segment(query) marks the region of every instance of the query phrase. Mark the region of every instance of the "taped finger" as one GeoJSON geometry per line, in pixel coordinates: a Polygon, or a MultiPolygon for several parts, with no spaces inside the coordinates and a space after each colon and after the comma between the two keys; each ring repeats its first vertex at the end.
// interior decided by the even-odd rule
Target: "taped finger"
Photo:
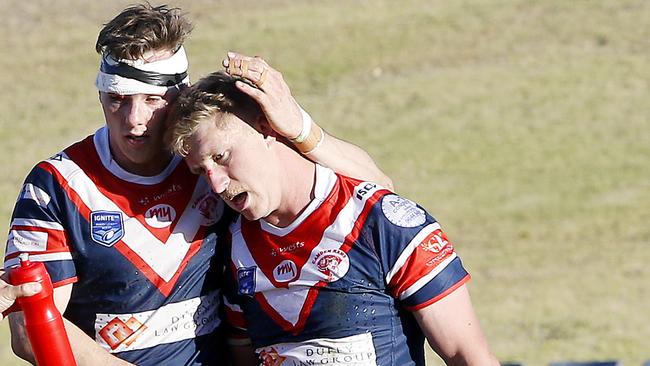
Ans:
{"type": "Polygon", "coordinates": [[[248,72],[249,68],[249,61],[247,60],[241,60],[240,63],[241,76],[245,78],[249,78],[248,72]]]}
{"type": "Polygon", "coordinates": [[[259,78],[255,83],[257,86],[261,88],[265,81],[266,81],[268,73],[268,69],[264,67],[260,74],[259,78]]]}

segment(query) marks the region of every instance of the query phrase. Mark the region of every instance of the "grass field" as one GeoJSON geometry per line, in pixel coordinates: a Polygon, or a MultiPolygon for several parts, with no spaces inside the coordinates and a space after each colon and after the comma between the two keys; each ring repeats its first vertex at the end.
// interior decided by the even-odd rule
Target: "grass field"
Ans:
{"type": "MultiPolygon", "coordinates": [[[[650,0],[589,0],[327,1],[210,1],[175,2],[189,12],[197,27],[187,45],[194,79],[215,69],[228,49],[262,56],[283,72],[298,99],[327,130],[366,148],[395,182],[398,192],[426,206],[442,223],[473,276],[470,289],[486,335],[499,360],[517,360],[531,366],[558,360],[620,359],[628,366],[639,365],[650,356],[650,170],[650,0]]],[[[93,83],[99,60],[93,48],[99,28],[130,1],[90,2],[79,0],[35,1],[3,0],[0,27],[0,64],[4,86],[0,92],[0,167],[0,222],[7,226],[20,183],[33,164],[94,131],[103,122],[93,83]]],[[[12,355],[6,323],[0,326],[0,365],[21,365],[12,355]]],[[[429,365],[441,364],[432,354],[429,365]]]]}

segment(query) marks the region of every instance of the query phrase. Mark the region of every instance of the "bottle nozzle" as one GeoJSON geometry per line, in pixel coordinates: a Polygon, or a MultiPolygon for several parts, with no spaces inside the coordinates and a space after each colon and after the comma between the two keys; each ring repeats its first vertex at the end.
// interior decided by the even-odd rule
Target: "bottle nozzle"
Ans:
{"type": "Polygon", "coordinates": [[[29,258],[29,254],[27,253],[23,253],[19,254],[19,259],[21,263],[21,265],[26,265],[30,263],[29,258]]]}

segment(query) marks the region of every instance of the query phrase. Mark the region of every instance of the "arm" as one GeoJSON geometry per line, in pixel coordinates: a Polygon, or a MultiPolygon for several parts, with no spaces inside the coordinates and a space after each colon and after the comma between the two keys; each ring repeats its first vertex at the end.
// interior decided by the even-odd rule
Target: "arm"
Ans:
{"type": "Polygon", "coordinates": [[[237,87],[256,101],[262,109],[270,125],[277,133],[290,141],[311,160],[329,167],[338,172],[355,178],[375,182],[392,190],[393,186],[391,179],[380,170],[370,156],[359,147],[329,135],[313,122],[307,113],[303,111],[293,97],[289,88],[280,72],[272,68],[262,59],[258,57],[251,57],[229,52],[228,58],[223,61],[223,65],[230,74],[240,76],[247,79],[258,87],[254,87],[242,82],[237,82],[237,87]],[[300,141],[301,136],[305,137],[310,143],[300,141]]]}
{"type": "Polygon", "coordinates": [[[424,308],[413,312],[415,318],[419,324],[430,345],[444,360],[449,365],[500,365],[490,351],[486,340],[482,333],[479,323],[472,306],[470,297],[466,285],[463,285],[442,299],[424,308]]]}
{"type": "Polygon", "coordinates": [[[313,161],[323,165],[329,167],[342,174],[355,178],[374,182],[390,190],[394,189],[392,180],[379,169],[366,151],[355,145],[337,138],[329,134],[323,130],[323,141],[321,145],[310,152],[307,157],[313,161]]]}
{"type": "MultiPolygon", "coordinates": [[[[110,354],[76,326],[64,318],[66,330],[78,366],[116,365],[129,365],[131,364],[118,358],[110,354]]],[[[24,321],[22,312],[10,314],[9,318],[10,324],[12,349],[17,356],[35,365],[35,360],[33,355],[31,346],[25,330],[24,321]]],[[[68,284],[54,289],[54,298],[55,304],[61,313],[63,313],[69,301],[72,288],[72,284],[68,284]]]]}

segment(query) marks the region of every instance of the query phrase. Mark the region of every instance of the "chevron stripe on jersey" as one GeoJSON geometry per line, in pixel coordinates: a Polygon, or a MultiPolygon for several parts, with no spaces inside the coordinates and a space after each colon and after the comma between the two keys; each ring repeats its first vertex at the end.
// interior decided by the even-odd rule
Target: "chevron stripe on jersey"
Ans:
{"type": "Polygon", "coordinates": [[[423,334],[409,310],[416,310],[432,304],[464,284],[470,278],[451,244],[435,219],[417,204],[370,183],[336,175],[328,169],[317,166],[313,200],[299,217],[287,228],[277,228],[263,221],[251,222],[243,218],[231,226],[232,239],[231,258],[233,285],[227,292],[226,312],[230,323],[236,328],[247,331],[255,348],[270,365],[373,363],[393,366],[424,365],[423,334]],[[352,345],[349,340],[358,338],[360,343],[352,345]]]}
{"type": "Polygon", "coordinates": [[[189,200],[181,202],[177,211],[182,213],[167,232],[154,231],[144,223],[141,215],[135,218],[129,207],[130,200],[121,200],[97,187],[92,179],[73,161],[64,152],[56,158],[47,160],[42,168],[53,175],[86,220],[90,221],[91,212],[99,210],[121,213],[124,220],[124,236],[114,247],[126,257],[138,268],[165,294],[169,294],[179,275],[200,244],[200,240],[189,241],[185,238],[196,238],[200,231],[205,230],[202,211],[189,207],[195,202],[200,200],[208,188],[206,181],[202,179],[198,181],[189,200]]]}
{"type": "Polygon", "coordinates": [[[224,204],[212,191],[204,179],[192,174],[180,157],[174,157],[161,173],[153,177],[137,176],[125,171],[115,163],[110,154],[108,130],[103,126],[94,135],[74,144],[55,156],[37,165],[27,176],[13,213],[5,260],[6,268],[16,261],[20,252],[31,252],[30,259],[44,262],[56,287],[73,283],[73,289],[64,316],[100,345],[119,357],[137,365],[152,366],[163,364],[207,366],[224,362],[223,328],[219,319],[221,278],[223,273],[221,246],[217,244],[218,236],[228,220],[222,219],[224,204]]]}
{"type": "Polygon", "coordinates": [[[361,226],[357,222],[363,222],[370,208],[380,196],[375,193],[385,191],[373,183],[361,183],[356,186],[352,194],[339,191],[344,187],[334,185],[337,179],[334,173],[319,167],[315,199],[312,203],[292,225],[293,230],[285,235],[277,235],[271,232],[260,230],[261,224],[268,229],[271,225],[260,221],[255,222],[239,219],[231,229],[233,243],[232,256],[235,268],[255,268],[255,296],[269,315],[286,330],[300,331],[310,313],[317,289],[337,280],[346,274],[345,268],[350,266],[347,254],[357,237],[361,226]],[[291,247],[296,248],[291,252],[280,256],[272,254],[285,251],[291,247]],[[344,200],[332,199],[339,196],[348,198],[344,200]],[[255,244],[247,245],[253,237],[255,244]],[[282,291],[271,291],[278,288],[287,289],[282,291]]]}

